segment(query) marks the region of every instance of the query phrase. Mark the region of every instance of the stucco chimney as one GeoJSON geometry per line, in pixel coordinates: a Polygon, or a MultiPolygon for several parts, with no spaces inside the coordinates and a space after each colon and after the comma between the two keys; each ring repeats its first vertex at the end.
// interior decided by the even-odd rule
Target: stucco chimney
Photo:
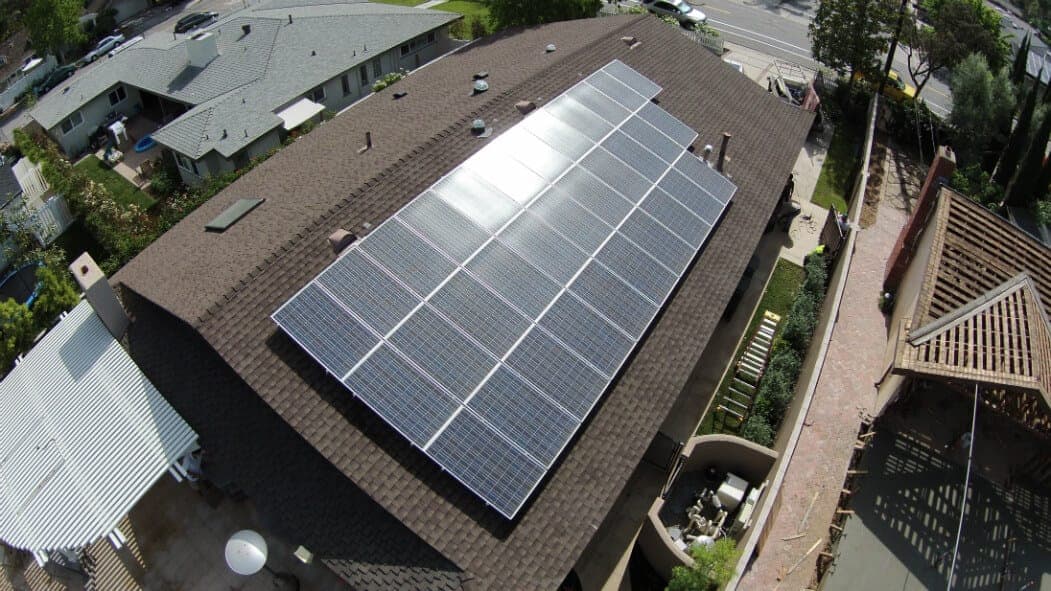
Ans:
{"type": "Polygon", "coordinates": [[[129,319],[107,278],[91,256],[85,252],[72,263],[69,268],[78,284],[85,294],[86,298],[104,324],[115,338],[120,339],[128,327],[129,319]]]}
{"type": "Polygon", "coordinates": [[[186,41],[187,51],[190,65],[199,68],[203,68],[206,66],[219,55],[217,40],[217,36],[211,32],[203,32],[194,35],[186,41]]]}

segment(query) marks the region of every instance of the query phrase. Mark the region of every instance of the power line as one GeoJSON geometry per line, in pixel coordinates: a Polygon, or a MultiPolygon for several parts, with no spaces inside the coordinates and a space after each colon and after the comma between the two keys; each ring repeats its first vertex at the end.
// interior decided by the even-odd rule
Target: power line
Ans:
{"type": "Polygon", "coordinates": [[[958,527],[950,570],[948,574],[947,587],[947,591],[951,591],[953,586],[953,577],[956,567],[959,549],[967,506],[967,500],[973,460],[974,455],[976,432],[976,421],[979,398],[979,392],[978,385],[975,383],[974,405],[972,415],[972,419],[970,435],[970,440],[968,448],[968,459],[961,503],[960,518],[958,527]]]}

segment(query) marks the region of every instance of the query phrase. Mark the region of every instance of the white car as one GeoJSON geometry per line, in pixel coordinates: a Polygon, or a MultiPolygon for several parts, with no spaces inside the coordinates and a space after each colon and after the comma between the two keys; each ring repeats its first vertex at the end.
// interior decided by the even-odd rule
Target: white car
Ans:
{"type": "Polygon", "coordinates": [[[706,15],[701,11],[694,7],[684,0],[642,0],[642,5],[651,12],[660,15],[669,16],[678,20],[681,25],[691,27],[705,23],[707,19],[706,15]]]}
{"type": "Polygon", "coordinates": [[[106,54],[117,46],[125,41],[124,34],[118,34],[105,37],[101,39],[95,47],[82,58],[84,62],[89,63],[93,62],[100,57],[106,54]]]}

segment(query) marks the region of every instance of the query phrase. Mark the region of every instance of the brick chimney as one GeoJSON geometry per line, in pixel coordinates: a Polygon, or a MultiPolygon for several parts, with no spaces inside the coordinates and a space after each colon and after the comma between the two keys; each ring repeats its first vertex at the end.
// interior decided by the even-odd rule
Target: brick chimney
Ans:
{"type": "Polygon", "coordinates": [[[937,196],[942,186],[946,185],[956,169],[955,155],[949,146],[940,146],[937,151],[920,192],[912,215],[901,232],[890,256],[884,283],[884,290],[895,291],[913,257],[915,246],[937,204],[937,196]]]}

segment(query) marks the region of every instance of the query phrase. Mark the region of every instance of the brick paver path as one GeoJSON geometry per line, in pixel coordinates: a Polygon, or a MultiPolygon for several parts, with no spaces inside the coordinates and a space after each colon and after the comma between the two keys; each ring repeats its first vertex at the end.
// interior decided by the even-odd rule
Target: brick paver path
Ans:
{"type": "MultiPolygon", "coordinates": [[[[823,368],[798,444],[783,481],[781,506],[773,521],[766,545],[750,569],[742,578],[737,589],[764,591],[776,589],[795,591],[807,588],[814,574],[817,555],[823,549],[824,541],[788,576],[787,571],[821,538],[827,541],[828,530],[845,476],[862,415],[870,412],[875,399],[875,382],[882,370],[887,331],[884,317],[878,309],[878,298],[882,285],[886,261],[907,218],[895,157],[891,151],[887,181],[875,224],[859,234],[841,306],[823,368]],[[816,492],[818,496],[810,513],[804,536],[787,541],[782,539],[802,533],[800,526],[816,492]]],[[[911,201],[918,190],[918,183],[909,177],[906,193],[911,201]]]]}

